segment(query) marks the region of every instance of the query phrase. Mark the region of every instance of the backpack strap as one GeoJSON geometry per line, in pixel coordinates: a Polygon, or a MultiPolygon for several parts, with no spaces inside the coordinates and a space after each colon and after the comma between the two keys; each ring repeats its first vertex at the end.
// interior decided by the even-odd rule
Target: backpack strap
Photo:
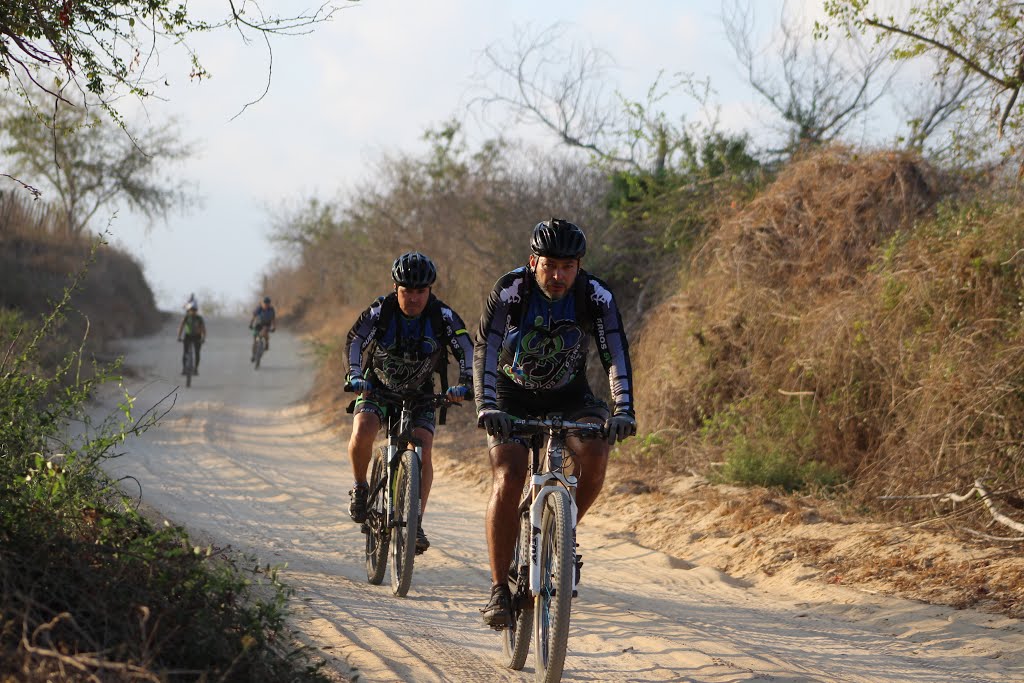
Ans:
{"type": "Polygon", "coordinates": [[[589,278],[586,272],[581,269],[578,273],[576,281],[574,283],[575,311],[576,321],[579,327],[586,333],[591,332],[595,318],[591,300],[588,295],[588,290],[590,282],[589,278]]]}

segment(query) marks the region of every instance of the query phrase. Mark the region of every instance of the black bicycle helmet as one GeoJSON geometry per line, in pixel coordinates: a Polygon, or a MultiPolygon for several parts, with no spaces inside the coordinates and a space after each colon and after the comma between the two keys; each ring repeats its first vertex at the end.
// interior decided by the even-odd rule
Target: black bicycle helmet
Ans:
{"type": "Polygon", "coordinates": [[[436,279],[436,267],[429,257],[419,252],[408,252],[399,257],[393,264],[392,276],[395,283],[406,288],[414,289],[432,286],[436,279]]]}
{"type": "Polygon", "coordinates": [[[531,241],[531,250],[534,255],[556,258],[582,258],[586,251],[586,239],[582,230],[573,223],[560,219],[553,218],[535,225],[531,241]]]}
{"type": "Polygon", "coordinates": [[[271,299],[269,296],[265,296],[263,299],[263,303],[265,304],[269,304],[271,303],[271,299]]]}

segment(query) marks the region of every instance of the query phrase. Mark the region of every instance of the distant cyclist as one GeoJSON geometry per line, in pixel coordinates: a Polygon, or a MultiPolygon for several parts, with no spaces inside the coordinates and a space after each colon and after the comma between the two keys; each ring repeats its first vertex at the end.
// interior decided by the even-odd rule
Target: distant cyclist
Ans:
{"type": "Polygon", "coordinates": [[[251,357],[251,362],[255,361],[255,336],[262,336],[264,340],[264,350],[269,351],[269,333],[276,330],[276,313],[269,296],[265,296],[259,306],[254,311],[248,327],[254,331],[254,338],[253,351],[251,357]]]}
{"type": "Polygon", "coordinates": [[[518,528],[517,510],[528,469],[527,441],[511,434],[513,419],[557,413],[570,420],[603,423],[609,440],[569,438],[578,482],[577,495],[578,515],[581,519],[595,501],[603,485],[611,443],[635,433],[632,376],[627,339],[613,295],[605,283],[580,268],[586,249],[586,237],[576,224],[554,218],[534,226],[528,267],[521,267],[500,277],[488,298],[475,342],[474,376],[479,425],[487,429],[492,475],[492,493],[487,510],[486,525],[492,580],[491,599],[482,611],[485,624],[497,629],[509,627],[511,595],[506,581],[518,528]],[[608,376],[614,406],[610,416],[607,404],[593,395],[585,373],[590,338],[595,340],[599,356],[608,376]]]}
{"type": "Polygon", "coordinates": [[[193,302],[187,305],[186,313],[178,328],[177,337],[178,341],[183,341],[183,352],[182,361],[183,365],[182,374],[185,374],[185,360],[190,344],[193,349],[194,364],[193,375],[198,375],[200,360],[200,349],[206,338],[206,332],[205,323],[198,311],[198,305],[193,302]]]}
{"type": "MultiPolygon", "coordinates": [[[[461,402],[468,394],[471,380],[472,343],[462,320],[455,312],[432,294],[431,288],[436,279],[436,267],[428,257],[418,252],[409,252],[399,257],[392,266],[394,292],[378,298],[361,315],[348,333],[346,351],[349,365],[348,382],[359,396],[354,405],[353,429],[349,444],[349,453],[354,475],[354,485],[350,492],[350,516],[357,524],[366,520],[368,491],[367,471],[375,438],[392,406],[373,397],[372,390],[376,384],[394,391],[418,390],[425,393],[433,392],[433,373],[443,371],[447,350],[451,351],[459,366],[458,383],[446,390],[447,395],[453,402],[461,402]]],[[[433,477],[431,453],[435,424],[435,414],[432,408],[413,416],[414,435],[422,441],[421,509],[425,511],[433,477]]],[[[422,554],[430,545],[421,525],[417,530],[416,552],[422,554]]]]}

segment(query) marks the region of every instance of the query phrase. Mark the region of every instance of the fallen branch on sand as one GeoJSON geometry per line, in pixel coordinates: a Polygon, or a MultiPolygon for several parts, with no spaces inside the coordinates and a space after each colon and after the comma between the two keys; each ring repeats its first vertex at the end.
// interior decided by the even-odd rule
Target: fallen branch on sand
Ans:
{"type": "Polygon", "coordinates": [[[977,534],[993,540],[1012,541],[1024,541],[1024,523],[1015,520],[1000,512],[994,505],[992,494],[980,479],[976,479],[973,488],[963,494],[948,493],[926,494],[903,496],[879,496],[881,500],[933,499],[939,502],[947,502],[958,503],[967,501],[976,494],[979,496],[995,522],[1023,534],[1018,537],[993,537],[982,534],[977,534]]]}

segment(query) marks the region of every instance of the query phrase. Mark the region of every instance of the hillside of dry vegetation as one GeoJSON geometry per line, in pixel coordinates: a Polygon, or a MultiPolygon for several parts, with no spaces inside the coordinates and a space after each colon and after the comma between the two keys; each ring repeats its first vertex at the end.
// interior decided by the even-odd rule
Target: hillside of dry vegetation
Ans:
{"type": "MultiPolygon", "coordinates": [[[[72,275],[84,269],[95,244],[87,239],[69,236],[45,206],[18,194],[2,193],[0,200],[0,309],[17,312],[22,319],[31,320],[49,313],[55,302],[61,299],[72,275]]],[[[146,334],[155,330],[161,319],[151,290],[137,261],[124,253],[103,244],[95,252],[95,256],[72,299],[72,307],[61,335],[66,339],[85,341],[90,349],[99,349],[106,340],[146,334]]]]}
{"type": "MultiPolygon", "coordinates": [[[[734,212],[695,254],[684,288],[647,317],[637,350],[639,412],[662,441],[673,443],[674,465],[745,483],[831,490],[871,508],[914,516],[930,513],[937,501],[903,496],[969,491],[980,478],[1005,506],[1019,506],[1024,463],[1019,437],[1024,411],[1024,347],[1021,343],[1024,228],[1016,199],[994,193],[969,193],[913,155],[883,152],[861,155],[847,149],[830,149],[790,164],[764,193],[734,212]]],[[[977,511],[983,503],[977,498],[965,507],[977,511]]]]}

